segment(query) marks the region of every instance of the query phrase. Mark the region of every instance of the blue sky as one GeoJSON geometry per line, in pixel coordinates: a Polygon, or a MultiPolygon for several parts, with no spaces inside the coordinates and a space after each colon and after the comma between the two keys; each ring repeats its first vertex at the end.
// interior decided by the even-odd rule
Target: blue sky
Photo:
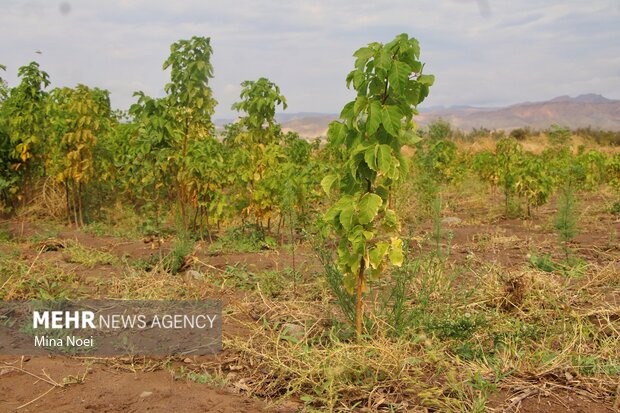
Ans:
{"type": "Polygon", "coordinates": [[[338,112],[353,95],[345,86],[345,76],[353,66],[352,52],[372,41],[388,42],[397,34],[406,32],[420,41],[426,73],[435,73],[437,80],[425,105],[463,105],[492,106],[547,99],[566,94],[598,93],[620,100],[620,1],[602,0],[577,1],[409,0],[363,2],[346,0],[304,1],[230,0],[226,1],[114,0],[100,1],[0,0],[0,63],[7,66],[7,72],[0,75],[14,86],[18,67],[36,59],[49,74],[54,86],[72,86],[79,83],[110,89],[113,106],[126,110],[133,101],[132,92],[141,90],[150,95],[161,96],[169,75],[160,68],[174,41],[194,35],[211,37],[214,50],[213,61],[215,76],[211,84],[217,101],[216,117],[234,117],[230,107],[238,98],[241,81],[265,76],[277,83],[288,100],[290,112],[338,112]]]}

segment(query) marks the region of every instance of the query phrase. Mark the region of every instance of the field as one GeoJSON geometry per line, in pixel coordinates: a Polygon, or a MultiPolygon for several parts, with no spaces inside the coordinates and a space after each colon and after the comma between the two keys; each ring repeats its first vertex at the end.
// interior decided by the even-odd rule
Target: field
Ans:
{"type": "Polygon", "coordinates": [[[327,139],[308,141],[282,129],[275,119],[276,109],[287,107],[278,85],[265,78],[243,82],[240,101],[232,106],[241,116],[218,135],[211,120],[215,104],[208,82],[212,76],[210,39],[196,37],[174,43],[163,67],[172,73],[163,98],[152,98],[139,91],[129,112],[112,111],[107,91],[81,85],[47,91],[48,77],[35,62],[19,69],[20,85],[0,84],[0,300],[81,299],[191,300],[212,298],[223,300],[223,351],[217,355],[184,357],[0,356],[0,411],[120,411],[443,412],[612,412],[620,408],[620,157],[618,133],[589,128],[574,131],[555,124],[542,131],[527,129],[458,131],[441,119],[419,130],[415,124],[416,108],[427,97],[435,77],[422,73],[419,42],[403,33],[387,44],[373,43],[355,52],[355,66],[346,81],[358,94],[329,126],[327,139]]]}
{"type": "MultiPolygon", "coordinates": [[[[617,402],[620,344],[618,308],[620,297],[620,220],[608,211],[615,198],[607,190],[579,194],[578,234],[569,243],[577,264],[570,267],[553,266],[564,259],[554,222],[558,210],[555,196],[529,219],[505,217],[502,194],[486,189],[474,175],[442,188],[440,216],[412,216],[406,229],[409,255],[406,302],[409,307],[407,333],[395,339],[388,326],[379,325],[372,337],[358,343],[347,338],[343,318],[327,285],[324,267],[309,241],[296,241],[294,264],[291,243],[271,247],[252,242],[251,234],[210,242],[197,240],[184,257],[184,269],[173,276],[161,262],[174,251],[176,235],[140,236],[140,227],[132,228],[124,221],[94,222],[78,230],[54,221],[35,219],[31,210],[2,224],[2,294],[4,299],[39,297],[176,298],[221,298],[226,304],[225,351],[219,356],[182,359],[31,357],[1,359],[2,410],[11,410],[45,394],[19,411],[35,411],[55,405],[58,412],[70,409],[104,411],[164,411],[180,405],[185,409],[217,411],[249,411],[346,410],[357,406],[359,411],[421,410],[496,411],[612,411],[617,402]]],[[[404,213],[419,210],[411,192],[400,207],[404,213]]],[[[378,298],[373,301],[382,324],[385,310],[378,298]]],[[[384,290],[398,279],[395,275],[375,288],[384,290]]]]}

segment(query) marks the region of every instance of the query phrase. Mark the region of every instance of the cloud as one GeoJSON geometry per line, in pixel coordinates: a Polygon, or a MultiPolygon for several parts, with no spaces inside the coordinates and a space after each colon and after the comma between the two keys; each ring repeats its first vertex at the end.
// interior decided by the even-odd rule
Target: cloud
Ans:
{"type": "Polygon", "coordinates": [[[541,3],[530,0],[518,2],[486,0],[393,1],[381,0],[366,3],[349,0],[283,2],[272,0],[224,0],[174,2],[159,0],[64,1],[70,6],[68,12],[61,12],[61,3],[40,0],[20,1],[5,1],[0,19],[0,63],[7,65],[6,80],[15,85],[17,67],[36,59],[50,73],[54,87],[83,83],[110,89],[114,107],[127,108],[134,101],[132,94],[137,88],[155,96],[161,96],[169,75],[160,68],[173,41],[194,35],[211,36],[214,49],[213,62],[216,76],[211,83],[218,103],[217,117],[233,117],[230,105],[238,99],[239,85],[243,80],[265,76],[279,84],[288,101],[290,111],[337,112],[353,95],[346,89],[344,78],[353,65],[352,52],[371,41],[390,41],[397,33],[406,32],[420,40],[427,71],[437,76],[437,82],[431,91],[428,105],[500,105],[526,100],[541,100],[564,94],[601,93],[609,97],[620,98],[618,61],[620,9],[615,1],[594,0],[586,2],[572,0],[541,3]]]}

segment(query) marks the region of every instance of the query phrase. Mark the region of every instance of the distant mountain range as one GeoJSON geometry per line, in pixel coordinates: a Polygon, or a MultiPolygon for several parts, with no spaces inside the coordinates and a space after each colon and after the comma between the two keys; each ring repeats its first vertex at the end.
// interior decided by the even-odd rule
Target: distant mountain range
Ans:
{"type": "MultiPolygon", "coordinates": [[[[572,128],[585,127],[589,126],[605,130],[620,130],[620,100],[612,100],[597,94],[586,94],[575,97],[559,96],[548,101],[538,102],[526,102],[504,107],[482,108],[469,106],[431,107],[420,110],[420,115],[416,116],[416,120],[421,127],[439,118],[447,120],[454,127],[467,131],[477,128],[498,129],[510,130],[521,127],[529,127],[539,129],[547,128],[553,123],[572,128]]],[[[338,114],[320,113],[283,113],[276,116],[285,131],[294,131],[305,137],[325,136],[330,122],[338,118],[338,114]]],[[[215,124],[222,125],[231,121],[221,120],[215,124]]]]}

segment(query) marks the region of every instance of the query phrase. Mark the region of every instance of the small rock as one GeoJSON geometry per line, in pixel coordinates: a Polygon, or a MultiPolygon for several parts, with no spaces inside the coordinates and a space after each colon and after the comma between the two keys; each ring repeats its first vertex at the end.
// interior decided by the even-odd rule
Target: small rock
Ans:
{"type": "Polygon", "coordinates": [[[141,398],[145,398],[149,397],[153,395],[153,392],[147,391],[143,391],[140,395],[139,397],[141,398]]]}
{"type": "Polygon", "coordinates": [[[453,225],[460,224],[462,221],[463,220],[457,217],[443,217],[441,221],[442,224],[451,225],[453,225]]]}
{"type": "Polygon", "coordinates": [[[298,340],[300,340],[304,337],[305,333],[305,331],[304,327],[296,324],[290,323],[285,323],[282,327],[283,333],[298,340]]]}
{"type": "Polygon", "coordinates": [[[197,280],[201,280],[204,278],[203,274],[198,271],[194,270],[190,270],[186,272],[188,276],[193,278],[197,280]]]}
{"type": "Polygon", "coordinates": [[[184,363],[189,364],[193,363],[193,360],[192,359],[188,357],[189,358],[185,358],[183,361],[184,363]]]}

